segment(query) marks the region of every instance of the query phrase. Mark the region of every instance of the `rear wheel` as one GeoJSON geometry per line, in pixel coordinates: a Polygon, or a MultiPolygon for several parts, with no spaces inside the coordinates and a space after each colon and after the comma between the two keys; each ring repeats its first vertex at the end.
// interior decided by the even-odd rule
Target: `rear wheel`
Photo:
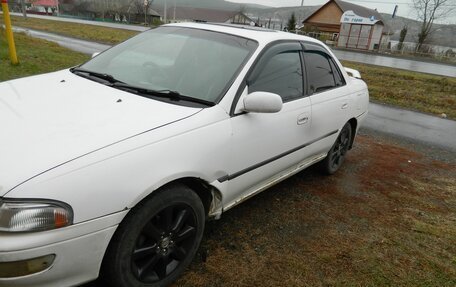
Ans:
{"type": "Polygon", "coordinates": [[[111,286],[128,287],[126,286],[147,287],[167,286],[179,277],[192,260],[198,248],[203,234],[205,221],[204,208],[198,196],[186,186],[176,184],[165,188],[133,209],[120,225],[111,242],[103,262],[102,271],[102,278],[111,286]]]}
{"type": "Polygon", "coordinates": [[[335,173],[339,169],[343,162],[345,158],[346,154],[349,149],[350,143],[352,136],[352,129],[350,123],[346,123],[342,129],[336,141],[328,153],[327,157],[322,161],[320,162],[320,166],[323,172],[330,175],[335,173]]]}

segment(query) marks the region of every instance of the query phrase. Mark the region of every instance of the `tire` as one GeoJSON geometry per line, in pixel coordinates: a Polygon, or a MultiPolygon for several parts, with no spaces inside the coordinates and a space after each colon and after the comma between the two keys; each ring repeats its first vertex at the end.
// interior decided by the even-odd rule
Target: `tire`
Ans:
{"type": "Polygon", "coordinates": [[[121,223],[113,236],[103,261],[101,272],[101,279],[110,286],[125,287],[150,287],[167,286],[178,278],[191,262],[196,253],[202,238],[205,224],[205,209],[198,195],[186,186],[178,184],[172,184],[157,191],[151,197],[134,207],[121,223]]]}
{"type": "Polygon", "coordinates": [[[331,175],[335,173],[341,166],[345,158],[346,154],[349,149],[352,136],[352,128],[350,123],[346,123],[339,134],[335,142],[329,152],[327,156],[324,160],[320,162],[320,167],[322,171],[326,174],[331,175]]]}

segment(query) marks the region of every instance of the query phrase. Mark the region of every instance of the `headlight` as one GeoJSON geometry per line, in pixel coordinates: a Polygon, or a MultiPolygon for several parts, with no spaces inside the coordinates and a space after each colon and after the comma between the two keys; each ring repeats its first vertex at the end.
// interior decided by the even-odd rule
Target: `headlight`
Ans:
{"type": "Polygon", "coordinates": [[[72,224],[73,220],[73,212],[71,207],[64,203],[46,200],[34,200],[12,199],[0,199],[0,232],[28,232],[49,230],[64,227],[72,224]]]}

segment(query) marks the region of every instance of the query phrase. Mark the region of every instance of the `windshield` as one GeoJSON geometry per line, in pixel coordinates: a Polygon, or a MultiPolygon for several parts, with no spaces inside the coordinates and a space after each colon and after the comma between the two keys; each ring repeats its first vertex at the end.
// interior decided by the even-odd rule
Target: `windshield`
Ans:
{"type": "Polygon", "coordinates": [[[231,35],[203,30],[178,27],[160,27],[141,34],[104,52],[83,65],[79,68],[98,73],[110,75],[117,80],[132,86],[158,91],[173,91],[186,96],[216,103],[223,96],[234,78],[256,48],[258,44],[252,40],[231,35]]]}

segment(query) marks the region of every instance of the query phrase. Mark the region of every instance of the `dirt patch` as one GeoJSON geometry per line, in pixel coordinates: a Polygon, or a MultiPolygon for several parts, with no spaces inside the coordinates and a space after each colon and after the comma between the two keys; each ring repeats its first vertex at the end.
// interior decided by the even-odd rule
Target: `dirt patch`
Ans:
{"type": "Polygon", "coordinates": [[[328,177],[320,175],[315,168],[304,171],[225,213],[220,221],[209,222],[199,254],[190,268],[175,285],[182,286],[380,286],[388,285],[427,286],[456,286],[456,165],[435,161],[419,153],[365,136],[360,136],[354,149],[349,154],[343,167],[336,175],[328,177]]]}

